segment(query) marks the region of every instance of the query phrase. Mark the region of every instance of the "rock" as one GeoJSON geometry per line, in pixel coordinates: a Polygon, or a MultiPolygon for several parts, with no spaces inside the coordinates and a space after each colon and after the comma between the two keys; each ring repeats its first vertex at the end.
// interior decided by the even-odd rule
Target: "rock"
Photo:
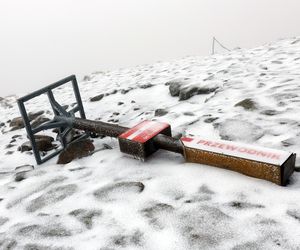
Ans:
{"type": "Polygon", "coordinates": [[[247,121],[238,120],[234,119],[229,119],[224,122],[219,124],[218,128],[221,139],[233,141],[249,142],[253,142],[257,140],[263,136],[264,132],[262,128],[247,121]]]}
{"type": "Polygon", "coordinates": [[[233,201],[228,203],[229,206],[237,209],[244,209],[259,208],[264,208],[264,206],[259,204],[254,204],[246,202],[237,201],[233,201]]]}
{"type": "Polygon", "coordinates": [[[145,89],[149,88],[155,85],[152,85],[154,84],[149,83],[147,84],[140,85],[140,88],[145,89]]]}
{"type": "Polygon", "coordinates": [[[92,78],[88,75],[86,75],[83,77],[83,81],[91,81],[92,78]]]}
{"type": "Polygon", "coordinates": [[[248,98],[245,99],[241,101],[236,104],[235,103],[235,107],[239,107],[238,106],[242,107],[246,110],[253,110],[257,109],[257,105],[256,104],[252,99],[248,98]]]}
{"type": "Polygon", "coordinates": [[[121,92],[121,94],[126,94],[132,89],[122,89],[121,92]]]}
{"type": "Polygon", "coordinates": [[[163,116],[167,114],[169,112],[167,110],[163,109],[156,109],[155,112],[155,114],[153,115],[158,116],[163,116]]]}
{"type": "Polygon", "coordinates": [[[35,136],[34,134],[34,138],[37,140],[43,140],[51,142],[55,141],[54,140],[54,138],[50,136],[46,135],[40,135],[36,134],[35,136]]]}
{"type": "Polygon", "coordinates": [[[203,121],[206,123],[211,123],[218,119],[218,117],[210,117],[208,118],[207,118],[203,121]]]}
{"type": "Polygon", "coordinates": [[[180,90],[179,96],[179,100],[187,100],[191,98],[192,96],[202,94],[208,94],[215,91],[217,88],[204,87],[192,86],[190,87],[186,87],[180,90]]]}
{"type": "MultiPolygon", "coordinates": [[[[50,136],[40,135],[34,135],[37,148],[37,150],[42,151],[49,151],[55,148],[56,146],[51,143],[55,140],[50,136]]],[[[25,141],[18,149],[18,151],[24,152],[32,150],[32,146],[30,141],[25,141]]]]}
{"type": "Polygon", "coordinates": [[[32,165],[21,165],[23,166],[19,166],[15,168],[15,181],[18,182],[22,181],[23,180],[28,178],[30,172],[34,170],[34,166],[32,165]]]}
{"type": "Polygon", "coordinates": [[[31,124],[32,128],[35,128],[44,123],[50,121],[50,119],[46,117],[42,116],[39,116],[39,117],[34,120],[33,120],[31,124]]]}
{"type": "Polygon", "coordinates": [[[186,111],[188,112],[183,112],[183,115],[188,116],[194,116],[196,115],[192,112],[186,111]]]}
{"type": "Polygon", "coordinates": [[[278,114],[281,113],[275,110],[265,110],[261,112],[261,114],[269,116],[273,116],[278,114]]]}
{"type": "Polygon", "coordinates": [[[23,119],[22,117],[16,117],[15,119],[14,117],[11,121],[9,126],[13,128],[14,130],[24,128],[24,124],[23,119]]]}
{"type": "Polygon", "coordinates": [[[13,147],[17,145],[9,143],[8,146],[7,144],[5,148],[8,149],[13,147]]]}
{"type": "Polygon", "coordinates": [[[5,123],[1,122],[0,124],[0,128],[1,127],[5,126],[5,123]]]}
{"type": "MultiPolygon", "coordinates": [[[[20,129],[25,127],[23,120],[23,118],[21,117],[15,117],[17,118],[13,118],[10,122],[10,127],[12,127],[12,131],[15,130],[20,129]]],[[[28,117],[29,121],[31,121],[38,118],[40,116],[45,112],[43,111],[39,111],[34,113],[30,112],[28,113],[28,117]]]]}
{"type": "Polygon", "coordinates": [[[75,159],[84,157],[90,155],[92,151],[94,151],[95,148],[91,140],[87,139],[83,140],[77,141],[76,142],[69,144],[65,150],[60,153],[59,158],[57,162],[57,164],[66,164],[70,162],[75,159]]]}
{"type": "Polygon", "coordinates": [[[44,114],[44,111],[39,111],[34,113],[30,112],[28,113],[28,117],[30,121],[31,121],[37,118],[43,114],[44,114]]]}
{"type": "Polygon", "coordinates": [[[15,135],[11,137],[12,139],[21,138],[23,136],[21,135],[15,135]]]}
{"type": "Polygon", "coordinates": [[[105,94],[100,94],[100,95],[95,96],[91,98],[90,99],[91,102],[101,101],[99,100],[103,99],[104,95],[105,94]]]}
{"type": "Polygon", "coordinates": [[[118,104],[119,106],[124,104],[124,102],[118,102],[118,104]]]}
{"type": "Polygon", "coordinates": [[[18,147],[18,151],[25,152],[32,150],[31,142],[29,141],[24,142],[21,146],[18,147]]]}
{"type": "Polygon", "coordinates": [[[175,97],[173,96],[179,96],[180,91],[181,83],[180,81],[172,81],[168,83],[169,87],[169,91],[171,95],[171,96],[175,97]]]}
{"type": "Polygon", "coordinates": [[[209,83],[203,84],[204,83],[191,84],[191,81],[188,79],[184,79],[182,80],[174,80],[167,83],[164,85],[169,85],[169,91],[172,97],[173,96],[179,96],[179,100],[187,100],[191,98],[192,96],[200,94],[208,94],[215,91],[218,87],[217,85],[207,84],[209,83]]]}

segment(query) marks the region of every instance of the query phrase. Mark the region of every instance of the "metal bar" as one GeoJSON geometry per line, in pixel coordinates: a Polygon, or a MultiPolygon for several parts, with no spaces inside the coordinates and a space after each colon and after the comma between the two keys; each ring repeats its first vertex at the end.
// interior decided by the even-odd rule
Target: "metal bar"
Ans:
{"type": "Polygon", "coordinates": [[[64,122],[55,122],[51,121],[51,122],[46,123],[39,126],[33,129],[32,130],[33,134],[35,134],[39,132],[47,129],[51,129],[55,128],[62,127],[66,126],[66,123],[64,122]]]}
{"type": "Polygon", "coordinates": [[[78,108],[80,113],[80,117],[84,119],[86,118],[83,106],[81,97],[80,92],[79,90],[77,81],[75,75],[72,79],[73,88],[75,96],[77,103],[78,108]]]}
{"type": "Polygon", "coordinates": [[[43,88],[25,96],[18,99],[19,100],[23,102],[25,102],[35,97],[47,92],[49,89],[53,89],[58,87],[66,83],[66,82],[73,81],[74,77],[76,80],[75,75],[71,75],[55,83],[49,85],[43,88]]]}
{"type": "MultiPolygon", "coordinates": [[[[114,124],[107,123],[99,121],[95,121],[91,120],[78,118],[62,117],[58,117],[58,119],[67,123],[75,128],[86,131],[96,133],[101,135],[113,137],[117,137],[121,134],[128,130],[129,128],[121,126],[114,124]]],[[[183,146],[180,140],[161,134],[159,134],[153,138],[155,145],[161,149],[167,150],[173,152],[178,153],[183,155],[184,149],[183,151],[183,146]]]]}
{"type": "Polygon", "coordinates": [[[27,112],[26,111],[24,103],[22,100],[18,100],[18,103],[19,109],[21,113],[25,126],[27,133],[28,136],[32,146],[33,151],[37,164],[41,164],[42,163],[41,156],[38,150],[37,151],[37,146],[35,140],[33,131],[32,131],[30,123],[27,112]]]}

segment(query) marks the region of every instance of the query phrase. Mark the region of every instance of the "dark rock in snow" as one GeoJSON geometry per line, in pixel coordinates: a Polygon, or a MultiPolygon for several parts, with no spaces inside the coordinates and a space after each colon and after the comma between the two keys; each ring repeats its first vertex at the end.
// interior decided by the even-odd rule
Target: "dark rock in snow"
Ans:
{"type": "Polygon", "coordinates": [[[28,178],[29,171],[30,172],[34,170],[34,166],[32,165],[21,165],[23,166],[19,166],[15,168],[15,181],[18,182],[19,182],[27,178],[28,178]]]}
{"type": "Polygon", "coordinates": [[[246,110],[253,110],[257,109],[257,105],[256,104],[252,99],[248,98],[245,99],[241,101],[236,104],[235,103],[235,107],[239,107],[238,106],[242,107],[246,110]]]}
{"type": "Polygon", "coordinates": [[[94,151],[95,148],[91,140],[87,139],[83,140],[82,140],[69,144],[68,146],[65,150],[60,153],[59,158],[57,162],[57,164],[66,164],[70,162],[75,159],[84,157],[90,155],[92,151],[94,151]]]}
{"type": "Polygon", "coordinates": [[[35,128],[44,123],[50,121],[50,119],[46,117],[42,116],[39,116],[39,117],[32,121],[31,125],[34,129],[35,128]]]}
{"type": "Polygon", "coordinates": [[[100,95],[95,96],[91,98],[90,99],[91,103],[92,102],[100,101],[104,96],[104,94],[100,94],[100,95]]]}
{"type": "Polygon", "coordinates": [[[194,86],[190,86],[192,87],[186,87],[180,90],[179,96],[179,100],[187,100],[191,98],[192,96],[202,94],[208,94],[215,91],[217,88],[200,87],[194,86]]]}
{"type": "MultiPolygon", "coordinates": [[[[55,148],[56,146],[51,143],[55,140],[52,137],[43,135],[35,135],[35,140],[37,147],[38,150],[41,151],[49,151],[55,148]]],[[[23,152],[32,150],[32,146],[30,141],[28,141],[24,143],[17,149],[22,152],[23,152]]]]}
{"type": "MultiPolygon", "coordinates": [[[[12,131],[15,130],[19,129],[24,128],[25,124],[24,126],[23,118],[21,117],[15,117],[17,118],[13,118],[10,122],[10,127],[12,127],[12,131]]],[[[28,113],[28,117],[29,121],[32,121],[36,119],[44,113],[44,111],[39,111],[34,113],[30,112],[28,113]]]]}
{"type": "Polygon", "coordinates": [[[196,115],[192,112],[186,111],[188,112],[184,112],[183,115],[190,116],[194,116],[196,115]]]}
{"type": "Polygon", "coordinates": [[[155,114],[153,115],[158,116],[163,116],[167,114],[169,112],[165,109],[156,109],[155,112],[155,114]]]}
{"type": "Polygon", "coordinates": [[[145,89],[149,88],[155,85],[152,85],[154,84],[149,83],[147,84],[140,85],[140,88],[145,89]]]}
{"type": "Polygon", "coordinates": [[[259,204],[254,204],[246,202],[237,201],[233,201],[228,203],[229,206],[237,209],[244,209],[259,208],[264,208],[264,206],[259,204]]]}
{"type": "Polygon", "coordinates": [[[15,117],[17,118],[13,118],[10,123],[10,128],[11,126],[14,130],[24,128],[24,124],[23,119],[22,117],[15,117]]]}
{"type": "Polygon", "coordinates": [[[261,112],[261,114],[269,116],[273,116],[278,114],[281,112],[274,110],[265,110],[261,112]]]}
{"type": "Polygon", "coordinates": [[[119,106],[124,104],[124,102],[118,102],[118,104],[119,106]]]}
{"type": "Polygon", "coordinates": [[[30,121],[31,121],[37,118],[43,114],[44,114],[44,111],[39,111],[34,113],[30,112],[28,113],[28,117],[30,121]]]}
{"type": "Polygon", "coordinates": [[[171,95],[171,96],[175,97],[173,96],[179,96],[181,84],[181,82],[177,81],[172,81],[168,83],[169,87],[169,91],[171,95]]]}

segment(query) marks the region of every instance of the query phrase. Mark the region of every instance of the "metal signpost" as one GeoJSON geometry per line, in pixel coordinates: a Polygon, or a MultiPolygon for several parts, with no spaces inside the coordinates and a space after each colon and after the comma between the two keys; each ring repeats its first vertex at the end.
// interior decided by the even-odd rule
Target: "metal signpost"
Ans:
{"type": "Polygon", "coordinates": [[[70,144],[66,139],[67,136],[73,128],[86,131],[78,140],[89,136],[89,133],[93,132],[103,136],[118,137],[121,152],[130,154],[140,159],[144,159],[159,149],[163,149],[183,155],[187,162],[191,162],[205,164],[233,170],[249,176],[267,180],[280,185],[286,185],[295,167],[296,154],[283,151],[247,145],[233,142],[218,140],[209,140],[201,138],[186,138],[176,139],[171,136],[171,126],[166,123],[145,120],[132,128],[123,127],[119,125],[96,121],[86,119],[75,75],[73,75],[23,97],[18,100],[19,109],[23,118],[26,130],[29,137],[37,164],[41,164],[58,154],[70,144]],[[31,126],[25,106],[25,102],[42,94],[47,94],[54,113],[54,118],[50,121],[43,124],[35,128],[31,126]],[[58,128],[58,136],[62,146],[53,153],[43,158],[37,148],[34,135],[44,130],[58,128]],[[72,82],[73,89],[76,99],[76,104],[74,108],[67,112],[56,100],[52,90],[68,82],[72,82]],[[75,112],[79,112],[80,118],[75,117],[75,112]]]}

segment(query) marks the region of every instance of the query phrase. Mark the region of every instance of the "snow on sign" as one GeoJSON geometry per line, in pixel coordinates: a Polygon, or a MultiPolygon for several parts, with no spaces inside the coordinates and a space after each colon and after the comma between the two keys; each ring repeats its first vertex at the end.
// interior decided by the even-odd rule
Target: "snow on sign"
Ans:
{"type": "Polygon", "coordinates": [[[153,121],[145,120],[137,125],[121,134],[118,138],[121,152],[133,155],[141,159],[145,159],[145,158],[159,149],[152,140],[155,136],[159,134],[163,134],[171,137],[171,129],[170,124],[153,121]]]}
{"type": "Polygon", "coordinates": [[[294,169],[295,154],[279,150],[249,145],[242,143],[220,140],[213,140],[201,138],[195,138],[185,137],[180,139],[184,146],[184,154],[187,161],[190,162],[201,163],[229,169],[251,176],[271,181],[283,186],[294,169]]]}

